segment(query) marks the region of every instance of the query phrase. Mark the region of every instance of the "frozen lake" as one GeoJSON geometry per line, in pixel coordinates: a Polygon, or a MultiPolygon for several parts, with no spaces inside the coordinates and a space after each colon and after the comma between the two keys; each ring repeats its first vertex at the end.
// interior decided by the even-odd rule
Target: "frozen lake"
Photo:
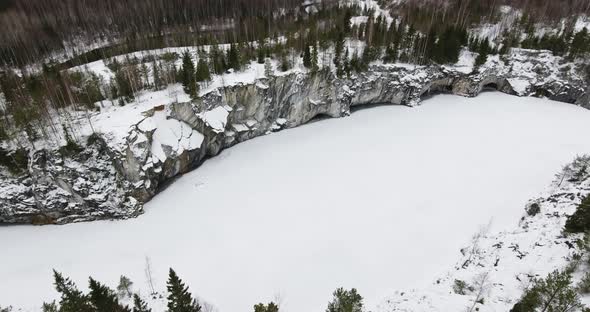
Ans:
{"type": "Polygon", "coordinates": [[[132,220],[37,227],[29,226],[0,227],[0,304],[32,309],[57,297],[52,285],[52,268],[59,270],[85,288],[89,275],[114,287],[121,273],[135,281],[135,291],[148,292],[144,271],[146,256],[150,258],[157,288],[164,292],[168,268],[172,266],[189,285],[192,292],[224,312],[251,311],[254,304],[280,298],[282,312],[324,311],[336,287],[357,288],[370,308],[390,292],[426,285],[452,266],[459,256],[459,251],[481,227],[491,222],[493,230],[515,226],[522,214],[525,202],[543,190],[559,170],[577,154],[590,152],[590,111],[571,105],[540,99],[514,97],[497,93],[484,93],[473,99],[444,95],[433,97],[418,107],[384,106],[361,110],[346,118],[326,120],[248,141],[223,152],[196,170],[182,177],[146,205],[146,214],[132,220]]]}

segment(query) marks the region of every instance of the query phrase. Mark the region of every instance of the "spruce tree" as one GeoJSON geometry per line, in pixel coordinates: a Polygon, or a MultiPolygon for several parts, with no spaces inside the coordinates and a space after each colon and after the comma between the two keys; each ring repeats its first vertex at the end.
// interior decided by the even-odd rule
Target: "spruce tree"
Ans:
{"type": "Polygon", "coordinates": [[[206,61],[202,58],[200,58],[197,64],[196,75],[196,81],[207,81],[211,80],[211,76],[210,73],[209,68],[206,61]]]}
{"type": "Polygon", "coordinates": [[[270,58],[266,58],[264,65],[265,74],[266,78],[270,78],[272,77],[274,73],[272,64],[270,58]]]}
{"type": "Polygon", "coordinates": [[[158,65],[156,61],[153,61],[152,64],[152,72],[154,84],[154,88],[157,90],[159,90],[164,86],[163,79],[162,79],[160,66],[158,65]]]}
{"type": "Polygon", "coordinates": [[[393,45],[388,45],[385,52],[385,57],[384,55],[383,61],[386,63],[392,63],[396,62],[397,58],[397,51],[393,45]]]}
{"type": "Polygon", "coordinates": [[[317,41],[314,41],[314,44],[313,49],[311,55],[311,67],[313,72],[315,72],[319,70],[318,61],[318,46],[317,41]]]}
{"type": "Polygon", "coordinates": [[[198,86],[196,82],[195,68],[189,51],[187,49],[183,54],[183,64],[181,72],[181,80],[184,87],[185,92],[193,99],[197,98],[198,92],[198,86]]]}
{"type": "Polygon", "coordinates": [[[257,49],[257,63],[260,64],[264,64],[265,60],[265,55],[264,46],[260,44],[259,45],[257,49]]]}
{"type": "Polygon", "coordinates": [[[478,66],[483,65],[486,61],[491,49],[488,39],[486,37],[486,39],[482,41],[479,45],[479,54],[476,59],[475,62],[475,66],[478,66]]]}
{"type": "Polygon", "coordinates": [[[172,268],[170,268],[169,273],[169,278],[167,283],[168,297],[168,312],[201,312],[201,307],[194,298],[193,300],[191,293],[188,290],[188,286],[185,286],[181,279],[180,279],[172,268]]]}
{"type": "Polygon", "coordinates": [[[89,278],[89,287],[90,291],[89,296],[89,300],[95,309],[96,312],[132,312],[127,306],[120,305],[117,296],[114,291],[113,291],[105,285],[98,282],[92,278],[89,278]]]}
{"type": "Polygon", "coordinates": [[[148,307],[146,303],[138,294],[134,294],[133,297],[134,306],[132,312],[150,312],[153,311],[149,308],[148,307]]]}
{"type": "Polygon", "coordinates": [[[228,52],[228,56],[227,56],[229,68],[233,68],[235,71],[239,71],[241,69],[241,65],[240,52],[238,46],[235,44],[231,44],[228,52]]]}
{"type": "Polygon", "coordinates": [[[87,296],[83,294],[69,278],[64,278],[62,274],[54,270],[54,284],[57,291],[61,295],[59,304],[60,306],[59,312],[96,312],[92,306],[89,301],[87,296]]]}
{"type": "Polygon", "coordinates": [[[588,30],[585,26],[581,31],[575,34],[572,41],[569,55],[572,59],[587,52],[590,50],[589,46],[590,44],[590,38],[588,32],[588,30]]]}

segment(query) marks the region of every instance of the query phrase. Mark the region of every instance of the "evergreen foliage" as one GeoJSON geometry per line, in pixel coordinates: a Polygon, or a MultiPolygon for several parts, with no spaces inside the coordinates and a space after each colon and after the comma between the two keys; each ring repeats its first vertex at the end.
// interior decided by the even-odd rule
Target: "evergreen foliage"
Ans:
{"type": "Polygon", "coordinates": [[[582,30],[574,35],[571,45],[570,53],[569,57],[574,58],[590,52],[590,36],[586,27],[585,26],[582,30]]]}
{"type": "Polygon", "coordinates": [[[273,302],[271,302],[266,305],[265,305],[262,303],[256,304],[254,307],[254,312],[277,312],[279,311],[279,307],[273,302]]]}
{"type": "Polygon", "coordinates": [[[83,294],[69,278],[64,278],[62,274],[54,270],[54,284],[57,291],[61,295],[60,299],[59,304],[60,305],[59,312],[95,312],[94,308],[90,303],[87,296],[83,294]]]}
{"type": "Polygon", "coordinates": [[[197,64],[196,75],[196,81],[200,82],[205,81],[209,81],[211,80],[211,76],[207,62],[202,58],[200,58],[197,64]]]}
{"type": "Polygon", "coordinates": [[[356,289],[346,290],[342,288],[338,288],[333,294],[333,299],[328,305],[326,312],[362,312],[363,308],[362,297],[357,293],[356,289]]]}
{"type": "Polygon", "coordinates": [[[150,312],[153,311],[149,308],[148,307],[146,303],[138,294],[134,294],[133,297],[134,306],[132,312],[150,312]]]}
{"type": "Polygon", "coordinates": [[[113,291],[106,286],[98,282],[92,278],[89,278],[89,287],[90,291],[89,296],[89,300],[96,312],[132,312],[129,308],[120,304],[119,303],[117,296],[113,291]]]}
{"type": "Polygon", "coordinates": [[[477,67],[483,65],[487,60],[487,58],[490,53],[492,49],[489,44],[489,42],[487,38],[486,38],[478,44],[478,53],[479,53],[475,61],[475,66],[477,67]]]}
{"type": "Polygon", "coordinates": [[[194,100],[198,95],[198,91],[199,91],[196,78],[195,67],[190,53],[188,50],[183,53],[182,60],[182,67],[181,74],[182,78],[181,79],[185,92],[194,100]]]}
{"type": "Polygon", "coordinates": [[[583,308],[578,294],[576,290],[572,285],[572,278],[570,274],[564,271],[562,272],[556,270],[548,275],[545,279],[537,279],[533,281],[532,287],[527,290],[520,300],[509,312],[527,312],[540,310],[541,311],[576,311],[583,308]]]}
{"type": "Polygon", "coordinates": [[[168,312],[201,312],[201,306],[197,302],[192,296],[188,290],[188,286],[185,286],[181,279],[177,275],[173,269],[169,269],[169,278],[167,282],[168,298],[168,312]]]}
{"type": "Polygon", "coordinates": [[[237,44],[231,44],[227,56],[228,62],[228,67],[233,69],[238,72],[241,68],[241,63],[240,50],[237,44]]]}
{"type": "Polygon", "coordinates": [[[565,231],[569,233],[582,233],[586,232],[590,230],[590,196],[586,196],[581,202],[578,206],[573,214],[567,218],[565,226],[565,231]]]}

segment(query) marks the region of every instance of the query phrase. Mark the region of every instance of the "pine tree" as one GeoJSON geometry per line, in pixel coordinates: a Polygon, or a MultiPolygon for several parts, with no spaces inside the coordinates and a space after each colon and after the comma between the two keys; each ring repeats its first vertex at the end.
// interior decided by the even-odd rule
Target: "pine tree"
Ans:
{"type": "Polygon", "coordinates": [[[134,307],[132,311],[133,312],[150,312],[153,311],[149,308],[148,307],[146,303],[138,294],[134,294],[133,297],[134,307]]]}
{"type": "Polygon", "coordinates": [[[169,278],[167,283],[168,297],[168,312],[201,312],[201,306],[197,302],[192,296],[188,290],[188,288],[177,275],[173,269],[169,269],[169,278]]]}
{"type": "Polygon", "coordinates": [[[292,65],[287,56],[286,53],[283,53],[281,56],[281,60],[280,67],[281,71],[283,71],[284,72],[289,70],[290,68],[291,70],[292,65]]]}
{"type": "Polygon", "coordinates": [[[392,45],[388,45],[386,49],[385,54],[383,61],[386,63],[392,63],[396,62],[397,58],[397,49],[392,45]]]}
{"type": "Polygon", "coordinates": [[[90,302],[94,307],[96,312],[132,312],[128,307],[120,305],[116,295],[113,291],[106,286],[98,282],[92,278],[89,278],[89,286],[90,290],[89,297],[90,302]]]}
{"type": "Polygon", "coordinates": [[[334,298],[329,304],[326,312],[362,312],[363,308],[362,298],[357,292],[354,288],[349,291],[342,288],[338,288],[333,294],[334,298]]]}
{"type": "Polygon", "coordinates": [[[306,44],[304,51],[303,60],[303,64],[306,68],[310,68],[312,67],[312,63],[311,56],[310,46],[306,44]]]}
{"type": "Polygon", "coordinates": [[[226,69],[225,59],[222,52],[219,49],[217,45],[213,45],[211,48],[209,57],[210,59],[211,67],[213,68],[213,72],[218,75],[223,74],[226,69]]]}
{"type": "Polygon", "coordinates": [[[476,59],[475,62],[475,66],[478,66],[483,65],[486,61],[491,49],[488,39],[486,37],[486,39],[482,41],[479,45],[479,54],[476,59]]]}
{"type": "Polygon", "coordinates": [[[92,306],[89,301],[87,296],[77,289],[76,285],[68,278],[64,278],[62,274],[54,270],[54,284],[57,291],[61,296],[59,304],[60,306],[60,312],[95,312],[92,306]]]}
{"type": "Polygon", "coordinates": [[[231,44],[228,52],[228,56],[227,56],[229,68],[233,68],[235,71],[239,71],[241,68],[241,63],[240,52],[238,46],[235,44],[231,44]]]}
{"type": "Polygon", "coordinates": [[[266,58],[264,65],[265,74],[266,78],[270,78],[272,77],[274,73],[272,65],[270,58],[266,58]]]}
{"type": "Polygon", "coordinates": [[[195,68],[189,51],[187,49],[183,54],[183,64],[181,72],[182,79],[181,80],[184,87],[185,92],[193,99],[197,98],[198,92],[198,86],[196,82],[195,68]]]}
{"type": "Polygon", "coordinates": [[[569,55],[572,59],[580,55],[589,51],[590,39],[588,32],[588,30],[585,26],[581,31],[575,34],[572,41],[569,55]]]}
{"type": "Polygon", "coordinates": [[[207,81],[211,80],[211,76],[210,73],[209,68],[206,61],[202,58],[200,58],[197,64],[196,75],[196,81],[207,81]]]}
{"type": "Polygon", "coordinates": [[[260,64],[264,64],[265,60],[265,51],[264,42],[261,40],[258,45],[257,52],[257,63],[260,64]]]}
{"type": "Polygon", "coordinates": [[[313,49],[311,55],[311,67],[313,72],[315,72],[319,70],[318,61],[318,46],[317,41],[314,41],[314,44],[313,49]]]}
{"type": "Polygon", "coordinates": [[[161,75],[161,70],[159,66],[156,61],[153,61],[152,64],[152,71],[154,84],[154,88],[157,90],[160,90],[163,86],[164,84],[161,75]]]}

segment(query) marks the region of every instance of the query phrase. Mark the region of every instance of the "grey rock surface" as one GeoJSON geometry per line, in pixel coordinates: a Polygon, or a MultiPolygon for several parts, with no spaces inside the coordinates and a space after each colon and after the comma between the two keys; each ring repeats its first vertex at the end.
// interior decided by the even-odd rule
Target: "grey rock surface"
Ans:
{"type": "MultiPolygon", "coordinates": [[[[155,159],[153,149],[154,129],[140,123],[132,127],[124,150],[113,150],[99,138],[73,155],[62,155],[56,150],[42,150],[30,155],[28,168],[18,175],[0,168],[0,223],[14,223],[55,224],[103,219],[119,219],[137,216],[143,212],[142,205],[149,200],[167,183],[177,176],[196,168],[209,157],[215,156],[222,150],[249,139],[275,131],[302,125],[319,116],[342,117],[349,115],[352,107],[362,105],[418,105],[423,98],[438,93],[450,93],[463,96],[474,97],[487,88],[518,96],[540,96],[589,108],[590,100],[588,83],[581,73],[584,64],[559,64],[562,60],[554,57],[548,52],[516,51],[508,57],[493,59],[475,72],[465,73],[453,67],[437,66],[415,67],[387,66],[372,66],[369,71],[340,79],[327,70],[314,73],[297,73],[258,80],[251,84],[239,84],[218,89],[193,102],[171,104],[166,109],[167,118],[176,120],[194,131],[186,136],[202,134],[200,145],[178,150],[173,146],[161,146],[166,156],[163,161],[155,159]],[[228,117],[219,124],[213,124],[204,117],[206,112],[222,108],[228,117]]],[[[155,111],[147,111],[144,115],[149,118],[155,111]]]]}

